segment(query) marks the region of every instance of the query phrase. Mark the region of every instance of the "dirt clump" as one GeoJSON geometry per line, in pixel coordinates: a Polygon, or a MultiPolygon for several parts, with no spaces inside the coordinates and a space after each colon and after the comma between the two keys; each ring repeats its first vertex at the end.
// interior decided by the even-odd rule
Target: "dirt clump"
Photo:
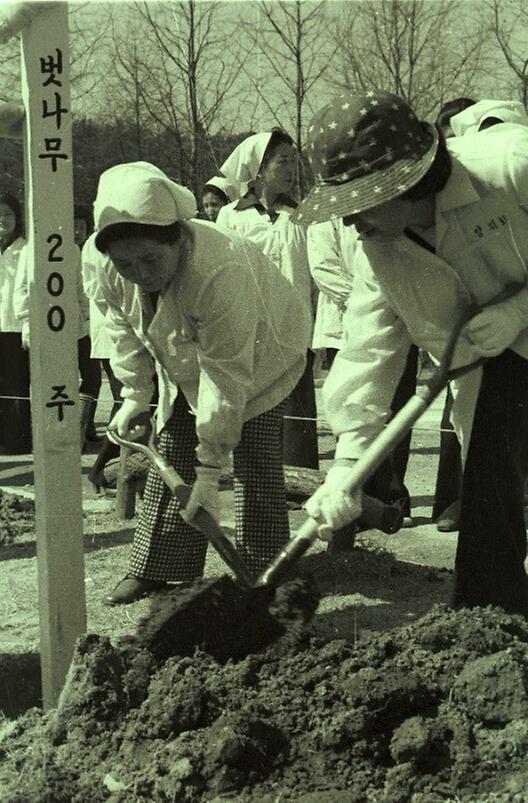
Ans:
{"type": "Polygon", "coordinates": [[[159,657],[132,639],[115,646],[106,638],[90,634],[79,640],[71,669],[57,709],[44,716],[35,708],[0,731],[0,786],[4,803],[82,801],[251,801],[265,803],[280,801],[360,803],[433,803],[455,799],[467,803],[513,803],[528,799],[528,622],[493,608],[456,611],[438,605],[418,622],[355,645],[344,640],[325,642],[298,628],[296,638],[235,661],[220,662],[206,652],[159,657]]]}
{"type": "Polygon", "coordinates": [[[35,505],[33,500],[24,498],[18,495],[8,494],[0,491],[0,546],[12,544],[18,537],[34,530],[35,528],[35,505]]]}

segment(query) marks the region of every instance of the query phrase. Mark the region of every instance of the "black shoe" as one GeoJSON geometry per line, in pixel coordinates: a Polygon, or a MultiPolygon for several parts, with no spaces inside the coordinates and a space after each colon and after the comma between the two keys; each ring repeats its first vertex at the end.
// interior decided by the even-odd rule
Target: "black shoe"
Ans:
{"type": "Polygon", "coordinates": [[[447,507],[437,519],[436,526],[437,531],[442,532],[454,532],[459,530],[460,516],[460,507],[461,505],[460,500],[457,500],[447,507]]]}
{"type": "Polygon", "coordinates": [[[349,553],[354,549],[355,539],[358,529],[356,523],[352,523],[335,532],[327,547],[326,552],[331,555],[335,555],[349,553]]]}
{"type": "Polygon", "coordinates": [[[168,587],[167,581],[161,581],[151,580],[131,575],[127,575],[120,581],[114,589],[111,595],[104,600],[105,604],[112,606],[132,603],[153,593],[164,589],[168,587]]]}

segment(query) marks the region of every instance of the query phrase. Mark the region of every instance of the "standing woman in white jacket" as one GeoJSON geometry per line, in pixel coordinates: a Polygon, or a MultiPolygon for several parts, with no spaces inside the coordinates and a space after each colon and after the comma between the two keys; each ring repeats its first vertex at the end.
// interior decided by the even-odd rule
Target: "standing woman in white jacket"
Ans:
{"type": "MultiPolygon", "coordinates": [[[[305,307],[305,313],[313,330],[313,287],[308,262],[305,230],[291,221],[290,216],[298,204],[290,197],[296,177],[297,155],[291,136],[279,129],[252,135],[239,144],[221,167],[221,171],[231,182],[239,187],[240,199],[225,206],[219,211],[217,225],[234,229],[243,237],[255,243],[290,283],[305,307]]],[[[305,372],[287,402],[285,409],[283,455],[285,464],[318,468],[318,453],[315,394],[313,376],[313,351],[308,350],[305,372]]]]}
{"type": "Polygon", "coordinates": [[[156,472],[149,470],[142,508],[134,540],[130,574],[122,580],[107,601],[110,605],[128,603],[171,581],[191,580],[203,573],[207,541],[191,524],[200,506],[219,518],[219,474],[233,451],[236,542],[251,572],[259,573],[288,540],[289,530],[281,456],[283,403],[303,374],[311,327],[303,305],[288,282],[256,246],[208,222],[191,220],[197,207],[191,192],[170,180],[153,165],[141,162],[116,166],[102,174],[94,207],[97,230],[95,246],[110,259],[99,267],[98,278],[107,307],[106,320],[113,342],[112,368],[123,385],[123,404],[108,427],[124,437],[138,421],[148,421],[155,366],[160,384],[156,424],[160,433],[159,448],[193,490],[184,511],[156,472]]]}
{"type": "Polygon", "coordinates": [[[16,319],[14,307],[14,289],[20,253],[25,243],[23,235],[23,220],[21,207],[17,199],[8,192],[1,192],[0,197],[0,447],[3,454],[22,454],[31,452],[31,423],[29,393],[30,380],[28,353],[22,348],[21,337],[21,323],[16,319]]]}

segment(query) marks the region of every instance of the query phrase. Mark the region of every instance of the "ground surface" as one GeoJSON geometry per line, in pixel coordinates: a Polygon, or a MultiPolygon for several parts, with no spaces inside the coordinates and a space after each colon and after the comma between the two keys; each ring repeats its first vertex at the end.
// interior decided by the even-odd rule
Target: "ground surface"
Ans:
{"type": "MultiPolygon", "coordinates": [[[[322,598],[309,635],[294,645],[281,642],[272,650],[221,668],[206,654],[154,664],[146,652],[118,646],[119,639],[133,633],[139,620],[149,611],[149,601],[109,610],[101,600],[126,571],[134,522],[118,522],[113,512],[115,498],[96,496],[83,478],[86,555],[86,594],[90,637],[80,643],[74,670],[58,710],[44,718],[29,707],[39,704],[38,615],[35,544],[31,530],[0,547],[0,706],[7,720],[0,734],[0,785],[3,801],[155,800],[370,801],[427,803],[438,800],[528,800],[526,752],[528,745],[528,629],[519,621],[494,612],[452,613],[445,607],[450,597],[456,534],[439,534],[429,519],[437,459],[440,398],[415,429],[408,476],[415,526],[390,537],[373,531],[360,535],[352,552],[338,558],[327,554],[319,543],[303,564],[314,576],[322,598]]],[[[31,461],[6,458],[0,464],[0,488],[32,497],[31,461]]],[[[231,491],[223,491],[223,525],[228,533],[233,524],[231,491]]],[[[320,450],[324,467],[332,454],[333,440],[321,426],[320,450]]],[[[208,557],[206,576],[216,576],[224,570],[213,552],[208,557]]],[[[305,520],[302,511],[291,511],[292,530],[305,520]]],[[[94,458],[85,454],[84,472],[94,458]]]]}

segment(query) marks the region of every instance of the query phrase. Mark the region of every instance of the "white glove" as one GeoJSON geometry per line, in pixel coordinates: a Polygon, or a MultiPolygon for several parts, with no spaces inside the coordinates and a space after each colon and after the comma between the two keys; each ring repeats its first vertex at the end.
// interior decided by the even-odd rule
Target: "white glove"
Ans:
{"type": "Polygon", "coordinates": [[[522,314],[517,296],[505,301],[491,305],[480,312],[464,327],[463,333],[484,357],[494,357],[505,351],[517,338],[522,331],[528,327],[528,317],[522,314]]]}
{"type": "Polygon", "coordinates": [[[360,489],[351,494],[345,489],[352,475],[352,468],[345,466],[332,466],[329,470],[323,484],[309,500],[305,503],[304,508],[310,517],[319,523],[319,537],[323,540],[331,540],[332,533],[359,518],[362,512],[362,497],[360,489]]]}
{"type": "Polygon", "coordinates": [[[191,494],[185,508],[180,511],[180,515],[188,524],[193,525],[193,519],[199,509],[202,508],[209,512],[218,523],[220,516],[220,505],[219,482],[221,472],[221,468],[200,465],[196,467],[196,479],[192,487],[191,494]]]}
{"type": "Polygon", "coordinates": [[[138,402],[131,399],[125,399],[119,410],[114,416],[108,426],[108,431],[115,431],[121,437],[126,437],[129,433],[133,432],[133,424],[135,419],[141,416],[143,425],[150,417],[150,410],[148,404],[138,402]]]}

